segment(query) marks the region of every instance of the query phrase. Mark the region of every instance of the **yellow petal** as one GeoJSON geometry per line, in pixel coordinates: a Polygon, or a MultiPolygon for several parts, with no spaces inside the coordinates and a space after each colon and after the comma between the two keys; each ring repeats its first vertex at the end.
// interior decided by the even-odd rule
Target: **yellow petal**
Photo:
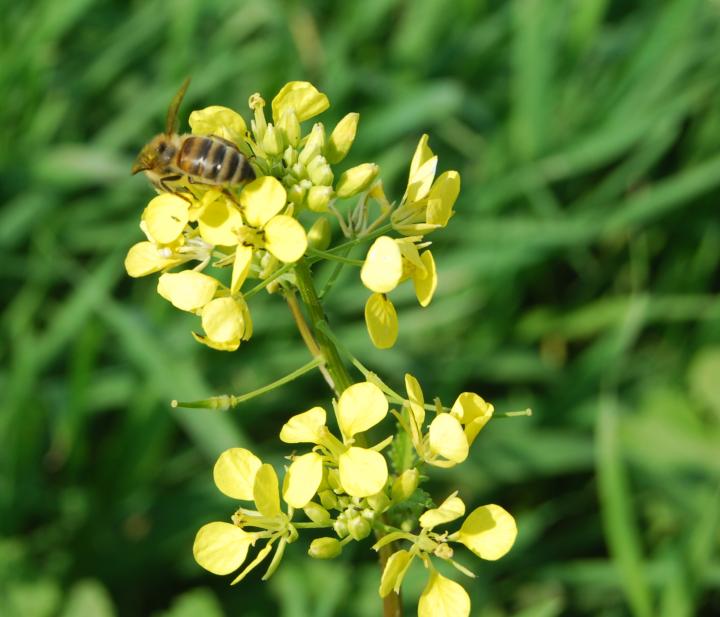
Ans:
{"type": "Polygon", "coordinates": [[[420,257],[424,265],[425,269],[424,274],[416,269],[412,277],[416,295],[418,301],[422,307],[426,307],[431,301],[437,287],[437,274],[434,260],[429,250],[422,253],[420,257]]]}
{"type": "Polygon", "coordinates": [[[488,560],[497,560],[506,554],[514,544],[517,534],[517,528],[514,518],[501,506],[494,504],[489,504],[476,509],[465,519],[458,535],[458,541],[462,543],[480,558],[488,560]]]}
{"type": "Polygon", "coordinates": [[[359,113],[349,113],[336,125],[329,138],[326,148],[325,156],[330,164],[336,164],[342,161],[347,154],[355,138],[359,117],[359,113]]]}
{"type": "Polygon", "coordinates": [[[264,516],[272,518],[277,516],[281,513],[280,506],[280,501],[277,475],[271,464],[263,464],[259,469],[256,475],[253,491],[253,496],[257,509],[264,516]]]}
{"type": "Polygon", "coordinates": [[[445,500],[439,507],[428,510],[421,515],[419,521],[422,528],[430,528],[450,522],[459,518],[465,514],[465,506],[461,499],[454,493],[445,500]]]}
{"type": "Polygon", "coordinates": [[[380,236],[371,246],[361,269],[361,280],[368,289],[377,293],[386,293],[392,291],[400,281],[403,273],[402,262],[402,256],[400,248],[395,240],[387,236],[380,236]]]}
{"type": "Polygon", "coordinates": [[[437,571],[433,570],[427,585],[421,595],[418,606],[418,617],[469,617],[471,605],[469,596],[461,585],[441,575],[437,571]]]}
{"type": "Polygon", "coordinates": [[[196,535],[193,547],[193,554],[196,561],[199,565],[214,574],[223,575],[231,573],[240,567],[246,558],[253,536],[234,525],[223,522],[213,522],[202,526],[196,535]]]}
{"type": "Polygon", "coordinates": [[[243,226],[242,217],[237,207],[228,200],[224,195],[210,202],[203,210],[198,219],[198,226],[202,239],[215,246],[234,246],[238,244],[238,232],[243,226]]]}
{"type": "Polygon", "coordinates": [[[412,375],[408,373],[405,376],[405,385],[411,411],[413,415],[413,426],[418,432],[422,431],[425,417],[424,400],[424,396],[420,385],[417,379],[412,375]]]}
{"type": "Polygon", "coordinates": [[[428,140],[429,138],[427,134],[423,134],[420,139],[414,153],[410,168],[408,184],[410,183],[420,167],[433,157],[434,155],[428,144],[428,140]]]}
{"type": "Polygon", "coordinates": [[[301,224],[293,217],[286,215],[276,215],[265,226],[265,248],[278,259],[286,263],[291,263],[296,261],[302,257],[307,247],[307,237],[301,224]]]}
{"type": "Polygon", "coordinates": [[[414,556],[408,550],[398,550],[389,557],[383,571],[379,591],[380,597],[385,597],[392,591],[399,591],[404,577],[414,556]]]}
{"type": "Polygon", "coordinates": [[[278,93],[272,101],[272,113],[274,121],[277,124],[282,114],[286,110],[294,109],[299,121],[303,121],[313,117],[321,113],[329,108],[329,101],[326,95],[318,91],[313,85],[308,82],[300,81],[293,81],[286,84],[278,93]]]}
{"type": "Polygon", "coordinates": [[[399,246],[403,258],[406,263],[404,265],[404,270],[413,271],[417,270],[421,276],[425,276],[425,264],[420,257],[418,249],[415,243],[406,239],[397,240],[398,248],[399,246]]]}
{"type": "Polygon", "coordinates": [[[388,474],[387,465],[385,459],[380,453],[362,448],[352,447],[339,456],[339,470],[340,482],[345,492],[354,497],[368,497],[381,491],[387,482],[388,474]]]}
{"type": "Polygon", "coordinates": [[[271,176],[263,176],[249,183],[242,191],[239,198],[248,225],[261,229],[266,223],[284,208],[287,202],[287,194],[282,184],[275,178],[271,176]]]}
{"type": "Polygon", "coordinates": [[[312,499],[316,493],[322,480],[323,468],[321,456],[314,452],[303,455],[295,458],[286,473],[283,486],[283,497],[286,503],[295,508],[304,508],[312,499]]]}
{"type": "Polygon", "coordinates": [[[459,419],[465,426],[465,432],[469,445],[473,442],[479,432],[487,423],[491,418],[494,411],[493,405],[487,402],[477,394],[469,392],[464,392],[458,396],[451,410],[451,414],[459,419]]]}
{"type": "Polygon", "coordinates": [[[427,196],[433,183],[434,178],[437,165],[437,157],[435,156],[428,160],[416,170],[416,171],[411,177],[407,188],[406,201],[409,203],[419,201],[427,196]]]}
{"type": "Polygon", "coordinates": [[[132,246],[128,252],[124,264],[128,275],[134,278],[140,277],[172,267],[182,262],[182,259],[174,257],[163,257],[159,249],[152,242],[146,241],[142,241],[132,246]]]}
{"type": "Polygon", "coordinates": [[[191,112],[189,119],[189,124],[193,134],[202,135],[216,135],[237,144],[241,144],[244,140],[247,129],[245,121],[238,113],[226,107],[218,106],[210,106],[203,109],[191,112]]]}
{"type": "Polygon", "coordinates": [[[324,409],[320,407],[315,407],[307,411],[292,417],[282,428],[280,434],[281,441],[288,443],[318,443],[323,434],[326,421],[326,413],[324,409]]]}
{"type": "Polygon", "coordinates": [[[426,223],[435,225],[446,226],[453,213],[453,206],[456,200],[460,190],[460,174],[456,171],[447,171],[440,175],[434,183],[428,195],[428,203],[426,223]]]}
{"type": "Polygon", "coordinates": [[[185,311],[193,311],[199,309],[212,300],[218,285],[218,281],[210,276],[190,270],[176,273],[165,273],[159,277],[157,289],[158,293],[176,307],[185,311]]]}
{"type": "Polygon", "coordinates": [[[232,498],[242,500],[252,500],[255,477],[262,464],[261,460],[250,451],[242,448],[232,448],[223,452],[218,459],[213,470],[213,475],[216,486],[223,493],[232,498]]]}
{"type": "Polygon", "coordinates": [[[369,297],[365,307],[365,318],[366,324],[371,340],[376,347],[380,349],[386,349],[392,347],[396,342],[399,328],[397,314],[391,301],[383,294],[375,293],[369,297]]]}
{"type": "Polygon", "coordinates": [[[178,239],[188,222],[189,203],[177,195],[165,193],[153,198],[143,212],[142,219],[146,225],[147,233],[156,243],[169,244],[178,239]]]}
{"type": "Polygon", "coordinates": [[[352,385],[343,391],[337,405],[337,419],[342,433],[346,438],[350,438],[356,434],[365,431],[374,426],[384,419],[388,411],[388,401],[378,386],[369,382],[363,382],[352,385]]]}
{"type": "Polygon", "coordinates": [[[206,336],[200,335],[192,331],[192,335],[196,341],[209,347],[215,350],[224,351],[234,351],[238,349],[240,344],[240,340],[236,340],[223,343],[217,342],[212,340],[206,336]]]}
{"type": "Polygon", "coordinates": [[[230,293],[234,295],[239,291],[247,277],[249,272],[253,253],[252,247],[243,245],[239,245],[236,250],[231,280],[231,286],[230,293]]]}
{"type": "Polygon", "coordinates": [[[244,333],[244,320],[241,306],[231,297],[216,298],[204,306],[201,313],[203,329],[211,340],[218,343],[229,343],[239,341],[244,333]]]}
{"type": "Polygon", "coordinates": [[[429,429],[429,443],[431,451],[455,463],[460,463],[467,458],[469,446],[461,424],[456,418],[448,413],[440,413],[431,423],[429,429]]]}

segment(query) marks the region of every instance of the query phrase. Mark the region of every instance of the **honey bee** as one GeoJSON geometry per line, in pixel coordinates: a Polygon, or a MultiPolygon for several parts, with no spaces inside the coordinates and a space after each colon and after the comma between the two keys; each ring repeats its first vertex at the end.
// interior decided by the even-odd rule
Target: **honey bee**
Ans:
{"type": "Polygon", "coordinates": [[[151,182],[157,189],[165,192],[178,193],[171,185],[185,178],[191,183],[227,187],[242,184],[255,178],[255,173],[248,160],[232,142],[215,135],[205,136],[185,134],[178,136],[176,122],[180,105],[190,82],[188,77],[171,102],[167,113],[165,132],[156,136],[142,148],[131,170],[133,174],[144,171],[151,182]]]}

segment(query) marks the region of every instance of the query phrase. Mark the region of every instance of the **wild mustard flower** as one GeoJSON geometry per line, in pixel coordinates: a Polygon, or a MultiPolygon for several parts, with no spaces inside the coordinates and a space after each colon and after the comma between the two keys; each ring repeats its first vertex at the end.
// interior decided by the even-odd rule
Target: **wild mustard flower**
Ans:
{"type": "Polygon", "coordinates": [[[287,83],[271,101],[269,119],[260,93],[249,97],[250,121],[232,109],[215,105],[190,113],[191,133],[221,139],[253,168],[246,182],[232,185],[210,184],[172,167],[141,215],[140,227],[145,239],[131,247],[124,262],[130,277],[158,274],[157,293],[176,308],[198,316],[201,332],[192,332],[197,341],[217,350],[234,351],[254,333],[248,300],[262,289],[284,298],[314,360],[272,384],[240,396],[225,395],[178,405],[228,409],[318,368],[334,392],[331,402],[335,423],[321,404],[289,417],[278,434],[283,443],[309,447],[289,453],[281,485],[276,470],[245,448],[232,448],[220,454],[213,471],[215,485],[225,495],[242,503],[227,521],[208,522],[198,530],[192,551],[198,564],[212,573],[224,575],[239,571],[232,583],[239,582],[274,552],[263,578],[268,579],[279,565],[286,547],[304,533],[322,534],[309,542],[308,555],[319,560],[337,558],[347,544],[373,537],[384,567],[378,584],[385,615],[400,615],[399,593],[408,568],[417,559],[429,572],[418,606],[419,617],[465,617],[470,614],[470,596],[460,584],[439,573],[435,564],[443,561],[470,578],[474,574],[454,558],[458,544],[484,560],[498,560],[513,546],[517,532],[514,518],[498,504],[487,504],[465,516],[466,507],[455,490],[437,507],[422,487],[431,468],[450,468],[466,461],[481,430],[495,414],[493,406],[476,393],[462,392],[449,409],[437,397],[429,405],[415,376],[405,374],[403,395],[395,391],[345,349],[331,330],[321,302],[343,266],[359,267],[360,280],[371,293],[365,305],[365,320],[372,344],[381,349],[392,347],[398,339],[398,315],[389,295],[405,281],[411,281],[420,307],[428,307],[439,285],[435,260],[426,236],[449,223],[460,188],[459,173],[449,170],[436,177],[438,160],[423,134],[411,160],[406,190],[398,203],[387,198],[378,165],[364,161],[341,171],[336,166],[347,158],[357,134],[360,116],[350,112],[328,133],[316,118],[330,107],[328,97],[307,81],[287,83]],[[312,263],[325,260],[336,264],[320,295],[313,280],[312,263]],[[344,361],[348,360],[363,374],[365,381],[352,379],[344,361]],[[364,243],[367,247],[365,260],[352,259],[351,252],[364,243]]]}

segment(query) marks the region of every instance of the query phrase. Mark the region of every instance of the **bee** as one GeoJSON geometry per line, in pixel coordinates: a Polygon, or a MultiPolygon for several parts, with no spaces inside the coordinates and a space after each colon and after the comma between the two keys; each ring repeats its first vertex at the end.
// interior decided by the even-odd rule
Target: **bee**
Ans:
{"type": "Polygon", "coordinates": [[[165,132],[156,136],[142,148],[132,168],[132,174],[144,171],[151,182],[159,191],[178,193],[169,185],[187,178],[190,183],[227,187],[242,184],[255,178],[255,172],[245,157],[234,143],[215,135],[205,136],[187,134],[177,135],[177,116],[180,105],[190,82],[188,77],[171,102],[167,114],[165,132]]]}

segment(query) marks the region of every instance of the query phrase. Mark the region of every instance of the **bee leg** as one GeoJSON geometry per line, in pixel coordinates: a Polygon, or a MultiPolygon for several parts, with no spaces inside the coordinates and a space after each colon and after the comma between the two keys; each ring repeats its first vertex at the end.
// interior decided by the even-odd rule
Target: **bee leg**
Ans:
{"type": "MultiPolygon", "coordinates": [[[[241,205],[236,196],[226,187],[220,187],[222,193],[236,205],[241,208],[241,205]]],[[[218,188],[218,185],[209,183],[199,182],[188,176],[188,182],[192,184],[207,186],[213,188],[218,188]]]]}

